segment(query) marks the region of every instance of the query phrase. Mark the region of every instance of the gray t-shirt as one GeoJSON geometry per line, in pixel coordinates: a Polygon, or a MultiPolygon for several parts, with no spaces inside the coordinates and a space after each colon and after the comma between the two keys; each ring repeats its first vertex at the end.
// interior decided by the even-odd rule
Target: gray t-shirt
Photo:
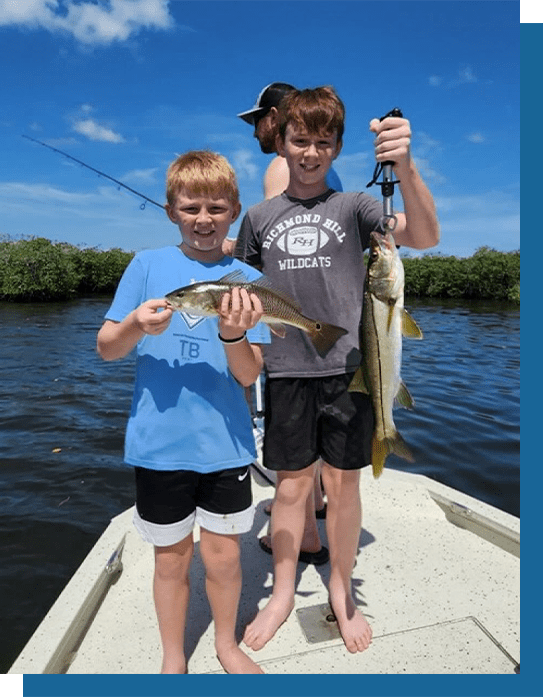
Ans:
{"type": "Polygon", "coordinates": [[[294,327],[287,326],[285,339],[271,335],[272,343],[264,348],[265,368],[270,377],[315,377],[337,375],[355,370],[360,363],[359,336],[365,273],[362,253],[369,245],[370,231],[380,230],[379,223],[383,210],[379,201],[364,193],[341,193],[330,190],[318,197],[306,200],[295,199],[285,193],[251,207],[243,218],[234,255],[253,266],[259,266],[275,287],[285,291],[299,303],[303,314],[313,319],[343,327],[348,333],[340,338],[324,358],[318,355],[306,333],[294,327]]]}

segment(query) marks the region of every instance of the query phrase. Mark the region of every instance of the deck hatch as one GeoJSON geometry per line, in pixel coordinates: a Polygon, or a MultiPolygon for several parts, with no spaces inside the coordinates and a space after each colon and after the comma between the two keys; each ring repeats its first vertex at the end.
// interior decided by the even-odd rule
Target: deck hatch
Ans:
{"type": "Polygon", "coordinates": [[[328,603],[297,609],[296,615],[307,642],[312,644],[341,638],[338,626],[329,603],[328,603]]]}

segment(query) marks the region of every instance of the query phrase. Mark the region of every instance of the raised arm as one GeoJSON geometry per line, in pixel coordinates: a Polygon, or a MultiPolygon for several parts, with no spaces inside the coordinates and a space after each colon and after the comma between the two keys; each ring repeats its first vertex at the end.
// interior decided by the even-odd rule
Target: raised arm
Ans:
{"type": "Polygon", "coordinates": [[[409,121],[403,118],[389,117],[381,121],[373,119],[370,124],[370,130],[376,134],[375,145],[375,156],[378,162],[394,161],[393,171],[400,182],[400,190],[404,205],[404,213],[396,213],[398,222],[393,234],[398,244],[418,249],[427,249],[438,244],[440,237],[440,230],[432,195],[422,179],[410,154],[411,129],[409,121]]]}

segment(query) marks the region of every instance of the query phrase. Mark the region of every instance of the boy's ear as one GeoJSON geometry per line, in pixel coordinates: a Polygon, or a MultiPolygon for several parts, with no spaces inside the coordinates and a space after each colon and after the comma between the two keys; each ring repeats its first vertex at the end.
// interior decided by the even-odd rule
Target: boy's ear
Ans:
{"type": "Polygon", "coordinates": [[[173,217],[173,211],[171,205],[167,203],[164,208],[165,208],[166,213],[170,221],[174,223],[176,222],[173,217]]]}
{"type": "Polygon", "coordinates": [[[233,207],[232,222],[233,222],[238,218],[241,212],[241,203],[239,202],[233,207]]]}

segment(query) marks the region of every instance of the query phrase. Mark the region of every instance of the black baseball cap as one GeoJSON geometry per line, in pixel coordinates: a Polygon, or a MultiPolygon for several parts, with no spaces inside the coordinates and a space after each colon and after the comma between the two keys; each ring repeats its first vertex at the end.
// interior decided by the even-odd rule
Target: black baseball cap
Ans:
{"type": "Polygon", "coordinates": [[[249,110],[236,115],[251,125],[255,125],[256,118],[260,118],[266,115],[272,107],[277,107],[284,95],[296,88],[290,84],[279,82],[275,82],[268,85],[262,90],[258,96],[255,105],[249,110]]]}

